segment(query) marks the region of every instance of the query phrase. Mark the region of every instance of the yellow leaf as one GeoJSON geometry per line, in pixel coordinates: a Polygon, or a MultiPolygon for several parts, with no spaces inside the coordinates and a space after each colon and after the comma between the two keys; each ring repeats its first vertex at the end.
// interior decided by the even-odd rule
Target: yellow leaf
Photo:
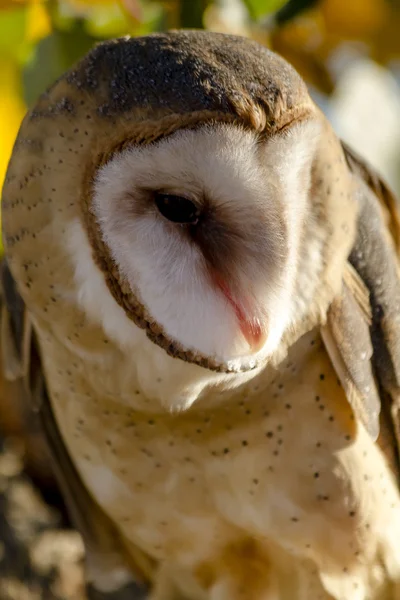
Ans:
{"type": "Polygon", "coordinates": [[[380,29],[388,16],[389,6],[386,0],[324,0],[321,4],[321,12],[325,19],[327,30],[343,37],[365,37],[380,29]]]}
{"type": "Polygon", "coordinates": [[[36,42],[45,37],[51,33],[51,23],[49,15],[44,5],[44,3],[39,0],[34,0],[29,3],[27,18],[27,22],[26,37],[28,42],[36,42]]]}
{"type": "Polygon", "coordinates": [[[0,129],[1,133],[0,156],[0,184],[2,186],[8,163],[19,127],[26,111],[26,107],[22,99],[22,91],[20,88],[20,75],[18,65],[11,60],[6,60],[2,59],[0,63],[0,67],[2,75],[0,79],[0,129]]]}

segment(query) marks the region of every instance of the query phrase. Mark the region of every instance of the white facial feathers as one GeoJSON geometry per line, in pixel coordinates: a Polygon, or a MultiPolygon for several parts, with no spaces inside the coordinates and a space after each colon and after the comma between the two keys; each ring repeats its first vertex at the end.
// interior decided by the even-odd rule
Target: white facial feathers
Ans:
{"type": "Polygon", "coordinates": [[[93,207],[105,242],[121,273],[153,319],[162,326],[166,334],[186,347],[223,360],[227,360],[259,352],[266,356],[274,351],[291,319],[291,300],[297,264],[296,257],[309,188],[311,165],[318,137],[318,127],[313,121],[291,127],[288,133],[261,142],[254,133],[229,125],[208,125],[196,130],[182,130],[155,144],[127,149],[114,156],[97,174],[93,207]],[[152,194],[159,190],[191,199],[199,204],[201,213],[199,227],[189,228],[169,221],[157,211],[152,194]]]}

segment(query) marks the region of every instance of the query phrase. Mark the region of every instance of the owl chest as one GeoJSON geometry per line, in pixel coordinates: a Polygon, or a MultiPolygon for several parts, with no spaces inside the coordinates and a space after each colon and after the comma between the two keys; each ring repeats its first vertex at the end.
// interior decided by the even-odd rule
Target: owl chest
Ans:
{"type": "MultiPolygon", "coordinates": [[[[71,455],[86,485],[98,502],[131,542],[158,560],[167,560],[192,573],[202,565],[222,560],[229,548],[253,541],[261,561],[270,563],[283,582],[287,579],[286,567],[303,570],[304,561],[312,561],[320,571],[332,569],[337,573],[357,571],[357,578],[348,585],[360,585],[368,575],[359,574],[359,565],[374,561],[383,542],[390,549],[400,537],[400,506],[398,493],[381,452],[361,427],[356,426],[352,412],[325,354],[317,351],[300,370],[291,358],[268,386],[256,381],[212,408],[198,408],[176,415],[162,413],[152,414],[130,408],[115,399],[99,395],[93,400],[82,384],[72,385],[67,402],[53,400],[57,420],[71,455]]],[[[65,389],[65,381],[53,377],[53,393],[65,389]]],[[[332,586],[341,585],[341,576],[332,586]]],[[[305,574],[306,581],[316,577],[305,574]]]]}
{"type": "Polygon", "coordinates": [[[69,443],[70,450],[86,484],[103,507],[133,541],[154,556],[169,556],[174,552],[181,556],[198,555],[213,546],[217,549],[245,530],[250,537],[278,540],[295,553],[300,545],[315,554],[325,547],[331,537],[333,555],[343,553],[340,548],[347,544],[350,552],[354,553],[354,532],[365,520],[361,506],[370,515],[371,503],[376,511],[382,498],[375,491],[371,496],[376,467],[390,478],[382,458],[366,435],[357,433],[351,411],[336,380],[329,370],[313,373],[310,369],[309,378],[288,383],[283,377],[276,381],[273,388],[254,396],[239,397],[233,402],[215,409],[165,417],[106,407],[106,402],[100,411],[97,404],[83,418],[81,408],[72,404],[60,423],[69,443]]]}

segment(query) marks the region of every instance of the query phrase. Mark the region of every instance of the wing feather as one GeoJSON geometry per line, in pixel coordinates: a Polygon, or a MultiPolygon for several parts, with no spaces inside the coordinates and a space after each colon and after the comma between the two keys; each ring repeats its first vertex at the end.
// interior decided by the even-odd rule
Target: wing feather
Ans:
{"type": "Polygon", "coordinates": [[[368,294],[358,277],[352,271],[350,275],[345,276],[343,284],[342,294],[334,300],[329,310],[326,323],[321,330],[322,337],[327,350],[347,397],[357,416],[362,422],[374,440],[378,439],[380,405],[379,390],[376,383],[371,361],[373,353],[373,349],[369,331],[370,325],[369,314],[367,307],[368,294]]]}
{"type": "Polygon", "coordinates": [[[396,465],[397,473],[400,454],[400,270],[399,266],[400,246],[400,217],[396,197],[376,171],[343,142],[343,149],[348,166],[354,177],[359,208],[357,234],[343,279],[343,293],[332,303],[322,333],[327,350],[358,418],[362,421],[374,439],[380,430],[378,441],[391,463],[396,465]]]}

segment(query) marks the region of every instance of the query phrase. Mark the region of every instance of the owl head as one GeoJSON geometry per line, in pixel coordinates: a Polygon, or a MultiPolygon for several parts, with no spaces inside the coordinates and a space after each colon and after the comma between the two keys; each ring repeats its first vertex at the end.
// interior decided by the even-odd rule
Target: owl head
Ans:
{"type": "MultiPolygon", "coordinates": [[[[43,222],[62,220],[80,219],[92,255],[84,278],[100,274],[107,285],[107,293],[126,315],[114,329],[115,337],[126,337],[126,326],[132,322],[169,355],[217,371],[244,371],[258,366],[275,355],[284,338],[323,311],[328,299],[322,295],[338,284],[326,265],[325,254],[336,246],[335,228],[325,226],[340,218],[340,188],[344,180],[343,156],[326,122],[310,98],[302,79],[283,59],[253,41],[221,34],[185,31],[112,41],[99,45],[43,95],[22,128],[24,151],[29,153],[30,172],[39,164],[48,169],[41,181],[40,196],[51,199],[43,222]],[[321,159],[328,150],[338,163],[332,172],[321,159]],[[28,138],[40,144],[35,148],[26,144],[28,138]]],[[[336,247],[337,265],[346,258],[347,248],[336,247]]],[[[99,294],[93,304],[107,301],[99,294]]]]}

